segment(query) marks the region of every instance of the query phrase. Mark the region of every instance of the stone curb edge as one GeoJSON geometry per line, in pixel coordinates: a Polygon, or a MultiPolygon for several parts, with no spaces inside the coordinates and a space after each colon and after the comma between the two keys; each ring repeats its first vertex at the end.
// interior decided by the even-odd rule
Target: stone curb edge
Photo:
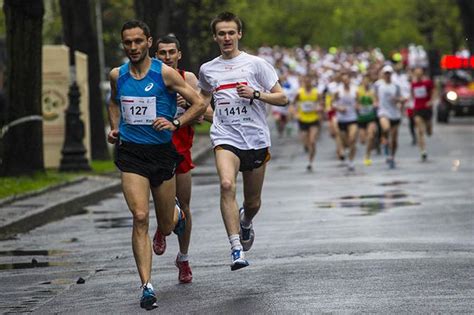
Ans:
{"type": "Polygon", "coordinates": [[[0,240],[8,239],[19,233],[24,233],[35,228],[71,215],[82,213],[84,207],[90,204],[98,202],[106,196],[120,191],[120,181],[116,181],[115,183],[112,183],[95,190],[88,192],[82,194],[60,202],[42,207],[4,226],[0,227],[0,240]]]}
{"type": "MultiPolygon", "coordinates": [[[[80,214],[85,206],[98,202],[106,196],[120,191],[121,181],[106,185],[98,189],[75,196],[58,203],[45,206],[26,215],[13,222],[11,222],[4,226],[0,226],[0,241],[12,238],[17,234],[27,232],[35,228],[57,220],[59,220],[71,215],[80,214]]],[[[193,162],[199,164],[213,152],[210,145],[206,145],[193,152],[193,162]]],[[[25,196],[22,200],[42,193],[47,193],[52,190],[83,181],[88,178],[82,178],[76,182],[64,184],[25,196]]]]}

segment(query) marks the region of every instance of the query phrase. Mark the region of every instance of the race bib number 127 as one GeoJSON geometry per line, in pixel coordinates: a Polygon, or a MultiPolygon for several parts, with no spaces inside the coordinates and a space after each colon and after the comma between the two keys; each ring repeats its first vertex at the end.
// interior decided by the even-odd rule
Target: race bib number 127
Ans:
{"type": "Polygon", "coordinates": [[[125,123],[133,125],[151,125],[156,118],[156,97],[141,97],[121,96],[120,100],[122,109],[122,115],[125,123]]]}

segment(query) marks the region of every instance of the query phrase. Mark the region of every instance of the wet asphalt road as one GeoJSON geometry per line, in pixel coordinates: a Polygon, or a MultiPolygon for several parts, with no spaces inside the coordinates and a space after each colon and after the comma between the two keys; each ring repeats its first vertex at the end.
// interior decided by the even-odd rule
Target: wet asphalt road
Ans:
{"type": "MultiPolygon", "coordinates": [[[[417,148],[411,146],[406,125],[401,126],[400,145],[397,170],[388,170],[381,156],[374,155],[374,166],[362,166],[362,147],[359,151],[355,173],[349,173],[334,160],[334,144],[325,131],[320,139],[315,171],[306,174],[303,150],[294,137],[275,139],[263,194],[263,206],[255,221],[256,239],[253,249],[247,255],[251,266],[231,273],[229,266],[229,248],[219,211],[218,186],[212,159],[195,169],[192,206],[194,225],[190,255],[194,276],[193,284],[179,285],[174,260],[177,250],[175,235],[168,238],[168,251],[153,261],[153,280],[158,296],[158,313],[221,313],[319,313],[323,312],[438,313],[473,312],[474,301],[474,118],[456,118],[448,125],[436,125],[434,136],[429,141],[429,162],[420,163],[417,148]]],[[[117,195],[98,204],[87,207],[82,214],[49,224],[11,240],[0,242],[0,312],[69,313],[139,313],[139,282],[130,245],[131,220],[122,196],[117,195]],[[86,281],[81,284],[76,283],[80,277],[86,281]]],[[[152,220],[152,231],[157,224],[152,220]]]]}

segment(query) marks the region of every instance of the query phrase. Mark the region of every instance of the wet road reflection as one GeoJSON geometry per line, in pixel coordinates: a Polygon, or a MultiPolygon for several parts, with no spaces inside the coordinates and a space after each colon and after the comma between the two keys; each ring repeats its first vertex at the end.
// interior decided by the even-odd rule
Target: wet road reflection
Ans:
{"type": "Polygon", "coordinates": [[[422,203],[411,200],[398,200],[401,199],[405,199],[412,196],[400,191],[390,191],[383,194],[360,195],[356,196],[343,196],[332,202],[315,202],[318,208],[328,209],[335,208],[358,208],[363,212],[358,215],[374,215],[388,209],[399,207],[420,205],[422,203]]]}

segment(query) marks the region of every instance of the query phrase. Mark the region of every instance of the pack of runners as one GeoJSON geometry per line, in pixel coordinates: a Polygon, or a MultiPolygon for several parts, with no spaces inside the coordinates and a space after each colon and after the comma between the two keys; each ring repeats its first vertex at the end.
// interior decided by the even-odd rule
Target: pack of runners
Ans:
{"type": "Polygon", "coordinates": [[[128,62],[110,72],[111,94],[108,110],[111,130],[108,134],[108,141],[116,146],[115,162],[121,173],[123,194],[133,218],[132,248],[141,284],[140,307],[150,309],[156,307],[157,298],[151,281],[152,251],[157,255],[163,255],[172,231],[178,236],[179,248],[175,261],[179,283],[191,283],[193,278],[188,253],[191,235],[191,171],[194,167],[191,154],[194,133],[192,125],[205,119],[211,123],[210,135],[220,187],[220,210],[230,246],[230,270],[237,270],[250,265],[244,254],[251,249],[256,235],[253,222],[261,207],[261,196],[267,163],[271,158],[270,152],[271,140],[268,122],[268,105],[272,106],[279,136],[288,135],[287,123],[296,117],[304,147],[308,156],[307,171],[313,171],[316,154],[316,143],[322,126],[326,121],[331,135],[335,139],[337,159],[347,162],[348,171],[354,171],[358,138],[365,146],[364,165],[372,165],[371,153],[380,143],[390,168],[395,168],[398,129],[404,108],[410,108],[422,159],[427,160],[425,134],[431,134],[431,106],[433,83],[425,77],[421,68],[416,67],[410,77],[404,74],[399,64],[391,66],[378,49],[354,53],[338,50],[333,47],[327,51],[309,46],[293,49],[260,47],[257,57],[238,48],[242,34],[242,22],[234,13],[222,12],[211,23],[211,33],[220,50],[220,56],[202,65],[198,76],[178,68],[181,55],[179,40],[173,36],[160,37],[154,44],[147,24],[137,20],[128,21],[122,26],[121,39],[128,62]],[[151,193],[157,220],[157,227],[152,242],[149,236],[149,201],[151,193]],[[240,172],[243,180],[243,203],[237,204],[237,177],[240,172]],[[156,45],[156,56],[151,57],[148,52],[152,44],[156,45]]]}
{"type": "Polygon", "coordinates": [[[313,171],[317,140],[322,126],[326,124],[330,135],[334,140],[336,157],[351,172],[355,170],[355,158],[358,143],[365,146],[363,164],[368,167],[373,163],[372,150],[382,151],[385,156],[388,167],[392,169],[396,167],[395,157],[398,145],[398,131],[403,115],[408,118],[413,145],[419,144],[421,161],[426,161],[428,157],[425,136],[431,134],[432,129],[431,125],[434,85],[430,78],[425,75],[424,71],[427,64],[427,56],[422,47],[412,45],[407,49],[392,54],[392,58],[386,59],[382,52],[376,48],[369,51],[346,51],[332,47],[327,50],[307,45],[302,48],[262,47],[258,49],[258,55],[272,64],[277,70],[284,90],[290,101],[288,108],[272,108],[279,136],[283,136],[287,125],[296,120],[299,126],[300,137],[308,157],[307,171],[313,171]]]}

